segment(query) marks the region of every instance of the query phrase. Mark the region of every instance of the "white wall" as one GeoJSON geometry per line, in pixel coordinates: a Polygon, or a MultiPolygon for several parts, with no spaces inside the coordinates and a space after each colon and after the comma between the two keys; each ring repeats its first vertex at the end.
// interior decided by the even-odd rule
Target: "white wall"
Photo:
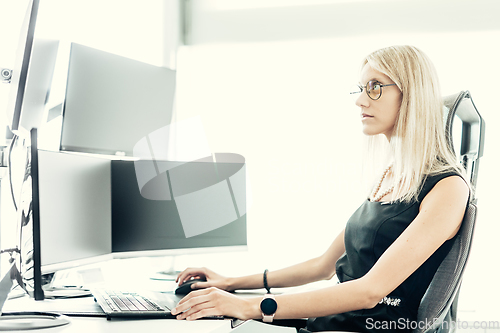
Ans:
{"type": "MultiPolygon", "coordinates": [[[[412,44],[424,50],[433,60],[440,76],[444,96],[468,89],[487,124],[485,154],[481,161],[477,193],[479,200],[479,214],[473,251],[461,293],[460,310],[462,319],[493,320],[497,315],[490,311],[500,293],[495,287],[497,269],[491,255],[500,252],[498,219],[495,208],[496,192],[500,184],[494,168],[498,159],[496,144],[500,139],[495,127],[500,117],[496,101],[500,53],[500,22],[492,16],[500,11],[500,2],[489,1],[360,1],[280,8],[280,3],[254,8],[251,1],[240,1],[238,9],[232,1],[192,0],[188,39],[191,44],[179,50],[177,119],[201,115],[212,150],[216,152],[238,152],[247,158],[253,202],[248,214],[251,268],[257,271],[282,267],[319,254],[325,250],[363,198],[364,193],[359,176],[362,137],[358,112],[347,94],[352,84],[358,81],[359,63],[363,56],[378,48],[395,44],[412,44]]],[[[220,269],[229,274],[235,267],[221,264],[220,269]]]]}

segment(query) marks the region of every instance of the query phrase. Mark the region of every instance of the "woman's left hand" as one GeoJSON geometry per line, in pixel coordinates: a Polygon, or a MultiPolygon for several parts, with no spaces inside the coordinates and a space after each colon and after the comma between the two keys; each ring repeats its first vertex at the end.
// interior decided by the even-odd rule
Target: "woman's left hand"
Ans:
{"type": "Polygon", "coordinates": [[[204,289],[191,291],[188,295],[184,297],[172,311],[172,315],[177,315],[177,319],[193,320],[209,316],[221,315],[245,320],[259,317],[259,300],[255,298],[242,298],[214,287],[204,289]]]}

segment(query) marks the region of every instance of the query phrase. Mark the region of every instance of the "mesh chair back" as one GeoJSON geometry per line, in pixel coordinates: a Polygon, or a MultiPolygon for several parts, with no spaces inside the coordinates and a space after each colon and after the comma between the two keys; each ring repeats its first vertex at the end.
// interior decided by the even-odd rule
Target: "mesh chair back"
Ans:
{"type": "MultiPolygon", "coordinates": [[[[414,328],[414,333],[429,332],[454,332],[456,319],[459,290],[469,255],[472,242],[477,211],[476,198],[472,193],[463,221],[452,248],[438,269],[432,281],[421,302],[418,312],[418,327],[414,328]]],[[[447,112],[446,131],[448,142],[454,151],[453,127],[456,116],[462,121],[460,151],[461,162],[468,174],[472,187],[476,186],[479,160],[483,153],[484,141],[484,121],[477,111],[468,91],[463,91],[455,95],[449,96],[444,99],[447,112]]]]}
{"type": "Polygon", "coordinates": [[[458,235],[449,253],[440,266],[434,277],[421,302],[418,313],[418,319],[419,327],[413,332],[453,332],[453,326],[456,319],[456,301],[458,294],[459,288],[470,251],[473,235],[477,208],[474,203],[470,203],[463,221],[458,235]]]}

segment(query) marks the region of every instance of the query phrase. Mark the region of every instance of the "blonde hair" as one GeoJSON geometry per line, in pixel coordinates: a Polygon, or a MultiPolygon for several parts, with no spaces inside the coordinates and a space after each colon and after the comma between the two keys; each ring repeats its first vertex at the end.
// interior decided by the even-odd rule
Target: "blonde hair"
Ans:
{"type": "Polygon", "coordinates": [[[371,136],[368,141],[370,153],[372,157],[383,154],[393,159],[393,170],[395,182],[394,197],[401,201],[409,202],[417,198],[426,175],[438,174],[454,170],[463,176],[467,180],[466,173],[448,144],[445,134],[443,115],[443,103],[436,71],[429,58],[418,48],[411,46],[392,46],[375,51],[366,57],[363,62],[363,67],[367,64],[372,68],[388,76],[398,87],[402,93],[401,105],[389,144],[382,135],[371,136]]]}

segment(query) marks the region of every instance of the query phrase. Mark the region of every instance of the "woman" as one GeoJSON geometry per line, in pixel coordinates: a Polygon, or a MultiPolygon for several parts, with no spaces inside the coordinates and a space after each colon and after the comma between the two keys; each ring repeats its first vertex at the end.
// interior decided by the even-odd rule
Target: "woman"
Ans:
{"type": "Polygon", "coordinates": [[[469,200],[469,186],[464,176],[464,171],[447,145],[442,117],[443,106],[437,76],[431,62],[419,49],[409,46],[395,46],[378,50],[367,56],[363,63],[356,106],[360,107],[364,134],[369,136],[371,156],[379,158],[382,151],[387,152],[386,161],[389,165],[381,174],[368,198],[352,216],[326,252],[317,258],[280,270],[238,278],[223,277],[205,268],[188,268],[178,276],[179,284],[193,277],[205,277],[207,281],[194,284],[194,291],[184,298],[173,312],[178,318],[191,320],[210,315],[224,315],[245,319],[270,319],[308,318],[307,329],[311,331],[340,330],[371,332],[382,329],[410,331],[416,320],[419,303],[440,263],[449,251],[461,224],[469,200]],[[226,291],[267,287],[290,287],[333,277],[336,273],[340,283],[324,289],[294,294],[275,295],[275,301],[264,301],[264,305],[277,305],[277,309],[260,309],[262,298],[240,298],[226,291]]]}

